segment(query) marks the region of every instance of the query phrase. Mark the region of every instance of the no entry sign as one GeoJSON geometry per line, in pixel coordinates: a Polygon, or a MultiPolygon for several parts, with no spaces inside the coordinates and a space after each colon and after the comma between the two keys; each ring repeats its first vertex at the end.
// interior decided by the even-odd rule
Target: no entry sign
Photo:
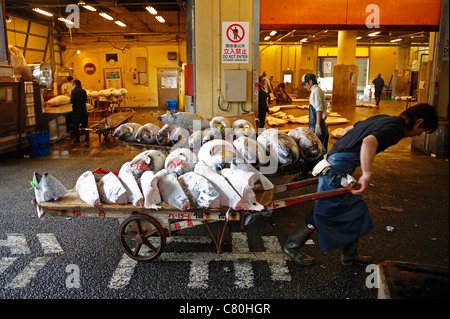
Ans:
{"type": "Polygon", "coordinates": [[[249,22],[222,22],[222,63],[248,63],[249,45],[248,47],[249,29],[249,22]]]}

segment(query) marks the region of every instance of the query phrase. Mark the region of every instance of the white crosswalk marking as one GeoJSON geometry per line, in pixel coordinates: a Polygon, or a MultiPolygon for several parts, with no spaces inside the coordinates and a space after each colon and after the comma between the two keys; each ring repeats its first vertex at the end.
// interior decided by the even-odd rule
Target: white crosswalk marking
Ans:
{"type": "Polygon", "coordinates": [[[120,289],[127,286],[134,272],[134,269],[138,262],[123,254],[118,266],[115,271],[111,279],[109,284],[109,288],[114,289],[120,289]]]}
{"type": "Polygon", "coordinates": [[[44,251],[44,254],[62,253],[63,251],[58,241],[53,233],[40,233],[38,234],[37,235],[38,239],[44,251]]]}
{"type": "Polygon", "coordinates": [[[51,259],[51,257],[45,256],[43,257],[38,257],[34,259],[27,265],[25,269],[16,276],[9,284],[6,288],[22,288],[26,287],[37,274],[51,259]]]}
{"type": "Polygon", "coordinates": [[[19,258],[15,257],[2,257],[4,258],[0,259],[0,274],[1,274],[11,265],[19,258]]]}
{"type": "MultiPolygon", "coordinates": [[[[187,287],[207,289],[209,285],[209,263],[212,261],[232,261],[234,266],[235,279],[234,283],[236,287],[244,289],[250,288],[254,286],[254,272],[252,266],[252,261],[264,261],[268,262],[271,273],[271,279],[275,281],[290,281],[291,277],[288,270],[286,262],[281,253],[281,246],[276,236],[263,236],[265,251],[261,252],[250,252],[246,233],[232,233],[232,252],[224,252],[220,255],[212,252],[164,253],[159,257],[158,262],[167,262],[190,261],[189,282],[187,287]]],[[[124,288],[129,282],[136,266],[138,262],[125,255],[123,255],[108,287],[116,289],[124,288]]],[[[211,243],[212,241],[206,237],[188,236],[177,236],[166,238],[168,243],[177,241],[195,243],[211,243]]]]}
{"type": "Polygon", "coordinates": [[[27,243],[26,238],[24,234],[16,233],[10,233],[12,234],[7,234],[7,239],[3,240],[0,240],[0,246],[5,246],[10,248],[10,252],[15,255],[18,254],[30,254],[31,252],[27,243]]]}

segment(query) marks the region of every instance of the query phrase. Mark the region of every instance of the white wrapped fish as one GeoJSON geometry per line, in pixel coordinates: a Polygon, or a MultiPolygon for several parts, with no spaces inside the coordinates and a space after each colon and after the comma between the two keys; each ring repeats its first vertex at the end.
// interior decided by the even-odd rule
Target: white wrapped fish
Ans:
{"type": "Polygon", "coordinates": [[[133,204],[135,206],[143,206],[144,198],[131,169],[130,162],[125,162],[121,167],[119,171],[118,177],[121,182],[127,191],[128,202],[133,204]]]}
{"type": "Polygon", "coordinates": [[[52,106],[57,106],[61,105],[70,104],[71,97],[64,95],[59,95],[57,96],[52,98],[47,101],[47,105],[52,106]]]}
{"type": "Polygon", "coordinates": [[[259,181],[263,190],[269,190],[274,188],[274,186],[272,182],[264,175],[257,169],[253,166],[243,161],[238,158],[235,158],[233,164],[230,168],[237,168],[246,171],[251,172],[255,174],[257,178],[257,181],[259,181]]]}
{"type": "Polygon", "coordinates": [[[253,187],[257,179],[256,175],[253,173],[237,169],[226,168],[221,171],[221,175],[225,177],[227,180],[242,198],[244,205],[244,209],[249,210],[256,211],[260,211],[265,207],[257,202],[253,187]]]}
{"type": "Polygon", "coordinates": [[[196,154],[187,148],[178,148],[170,152],[165,161],[164,167],[167,171],[172,172],[179,176],[185,173],[193,171],[195,167],[195,165],[198,161],[196,154]]]}
{"type": "Polygon", "coordinates": [[[76,183],[76,189],[80,198],[85,202],[93,206],[99,206],[101,203],[99,194],[96,181],[94,176],[91,171],[86,171],[79,177],[76,183]]]}
{"type": "Polygon", "coordinates": [[[223,167],[230,167],[236,152],[234,146],[230,142],[222,140],[216,139],[207,142],[200,148],[197,155],[199,161],[203,161],[216,171],[220,171],[223,167]]]}
{"type": "Polygon", "coordinates": [[[157,204],[161,203],[161,198],[158,187],[158,178],[154,172],[150,171],[145,171],[142,175],[138,181],[138,183],[144,196],[144,207],[148,209],[158,209],[162,207],[157,205],[157,204]]]}
{"type": "Polygon", "coordinates": [[[142,125],[138,130],[136,134],[136,141],[140,143],[147,144],[155,144],[156,142],[156,136],[158,132],[161,129],[155,124],[151,123],[147,123],[147,124],[142,125]]]}
{"type": "Polygon", "coordinates": [[[246,136],[255,139],[256,137],[256,133],[255,129],[251,123],[246,120],[242,119],[237,119],[239,120],[234,121],[232,126],[234,133],[236,139],[240,137],[241,136],[246,136]]]}
{"type": "Polygon", "coordinates": [[[243,200],[230,184],[228,183],[226,179],[215,171],[206,163],[200,160],[195,167],[194,172],[208,179],[214,188],[219,192],[221,200],[221,205],[224,206],[230,207],[235,210],[240,210],[244,208],[243,200]]]}
{"type": "Polygon", "coordinates": [[[135,176],[136,180],[140,178],[143,172],[148,170],[156,172],[164,168],[164,165],[166,157],[161,151],[155,150],[147,150],[142,152],[137,155],[130,161],[130,165],[132,170],[133,175],[135,176]]]}
{"type": "Polygon", "coordinates": [[[293,138],[286,134],[281,132],[276,129],[268,129],[258,135],[257,140],[264,149],[267,155],[268,152],[272,156],[276,157],[279,163],[283,165],[293,164],[299,159],[300,153],[297,144],[293,138]]]}
{"type": "Polygon", "coordinates": [[[266,156],[265,151],[261,145],[255,140],[246,136],[241,136],[233,141],[233,145],[236,150],[236,156],[244,159],[247,163],[254,164],[264,164],[268,162],[269,158],[266,156]]]}
{"type": "Polygon", "coordinates": [[[101,202],[111,204],[125,204],[128,202],[127,191],[118,178],[114,173],[110,172],[104,175],[100,180],[97,185],[98,191],[100,196],[101,202]]]}
{"type": "Polygon", "coordinates": [[[214,128],[219,130],[221,134],[221,138],[226,139],[231,139],[233,134],[232,133],[233,131],[230,120],[225,117],[219,116],[212,118],[210,122],[210,128],[214,128]]]}
{"type": "Polygon", "coordinates": [[[183,189],[193,206],[200,209],[205,208],[216,208],[220,207],[221,200],[220,198],[220,194],[206,178],[194,172],[188,172],[178,177],[178,180],[183,189]]]}
{"type": "Polygon", "coordinates": [[[190,130],[201,130],[209,127],[209,122],[202,118],[200,115],[188,112],[180,112],[174,113],[168,112],[158,117],[158,120],[166,124],[172,125],[184,128],[190,130]]]}
{"type": "Polygon", "coordinates": [[[158,178],[158,187],[160,192],[161,198],[165,203],[175,207],[180,210],[185,211],[189,210],[190,206],[190,202],[188,198],[184,192],[175,175],[176,174],[171,173],[164,169],[163,169],[156,173],[156,175],[158,178]]]}
{"type": "MultiPolygon", "coordinates": [[[[53,200],[56,200],[65,195],[68,191],[64,185],[54,177],[47,172],[45,172],[42,176],[38,173],[34,171],[33,178],[31,183],[34,189],[35,197],[37,203],[53,200]]],[[[41,218],[44,214],[43,210],[39,207],[37,207],[38,218],[41,218]]]]}

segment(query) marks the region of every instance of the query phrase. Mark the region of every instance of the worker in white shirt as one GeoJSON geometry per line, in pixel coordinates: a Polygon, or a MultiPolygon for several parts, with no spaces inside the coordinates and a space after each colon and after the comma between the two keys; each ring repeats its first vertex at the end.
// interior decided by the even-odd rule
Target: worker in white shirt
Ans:
{"type": "MultiPolygon", "coordinates": [[[[316,77],[313,73],[308,73],[303,76],[300,86],[304,86],[305,89],[311,92],[309,100],[309,128],[319,139],[322,142],[324,150],[324,154],[326,154],[328,150],[329,131],[326,123],[327,113],[327,107],[322,89],[318,86],[316,77]]],[[[311,162],[305,159],[303,162],[303,168],[294,178],[295,181],[302,180],[310,177],[310,172],[317,162],[311,162]]]]}
{"type": "Polygon", "coordinates": [[[61,87],[62,94],[67,96],[71,97],[71,93],[74,87],[73,81],[73,77],[72,76],[68,76],[67,79],[68,82],[64,83],[61,87]]]}
{"type": "Polygon", "coordinates": [[[327,153],[329,136],[328,127],[325,121],[327,117],[327,108],[323,91],[317,84],[317,80],[315,75],[311,73],[306,73],[308,74],[303,75],[302,80],[300,86],[304,86],[304,88],[311,92],[309,100],[309,129],[317,135],[321,141],[324,147],[325,153],[327,153]]]}

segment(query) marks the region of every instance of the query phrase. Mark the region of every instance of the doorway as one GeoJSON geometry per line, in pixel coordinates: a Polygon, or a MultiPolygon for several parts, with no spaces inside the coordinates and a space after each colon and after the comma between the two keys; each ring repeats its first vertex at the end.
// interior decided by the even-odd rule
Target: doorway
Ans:
{"type": "Polygon", "coordinates": [[[178,95],[179,89],[178,68],[158,68],[157,76],[158,88],[158,107],[167,108],[167,100],[177,100],[177,107],[179,107],[178,95]]]}

